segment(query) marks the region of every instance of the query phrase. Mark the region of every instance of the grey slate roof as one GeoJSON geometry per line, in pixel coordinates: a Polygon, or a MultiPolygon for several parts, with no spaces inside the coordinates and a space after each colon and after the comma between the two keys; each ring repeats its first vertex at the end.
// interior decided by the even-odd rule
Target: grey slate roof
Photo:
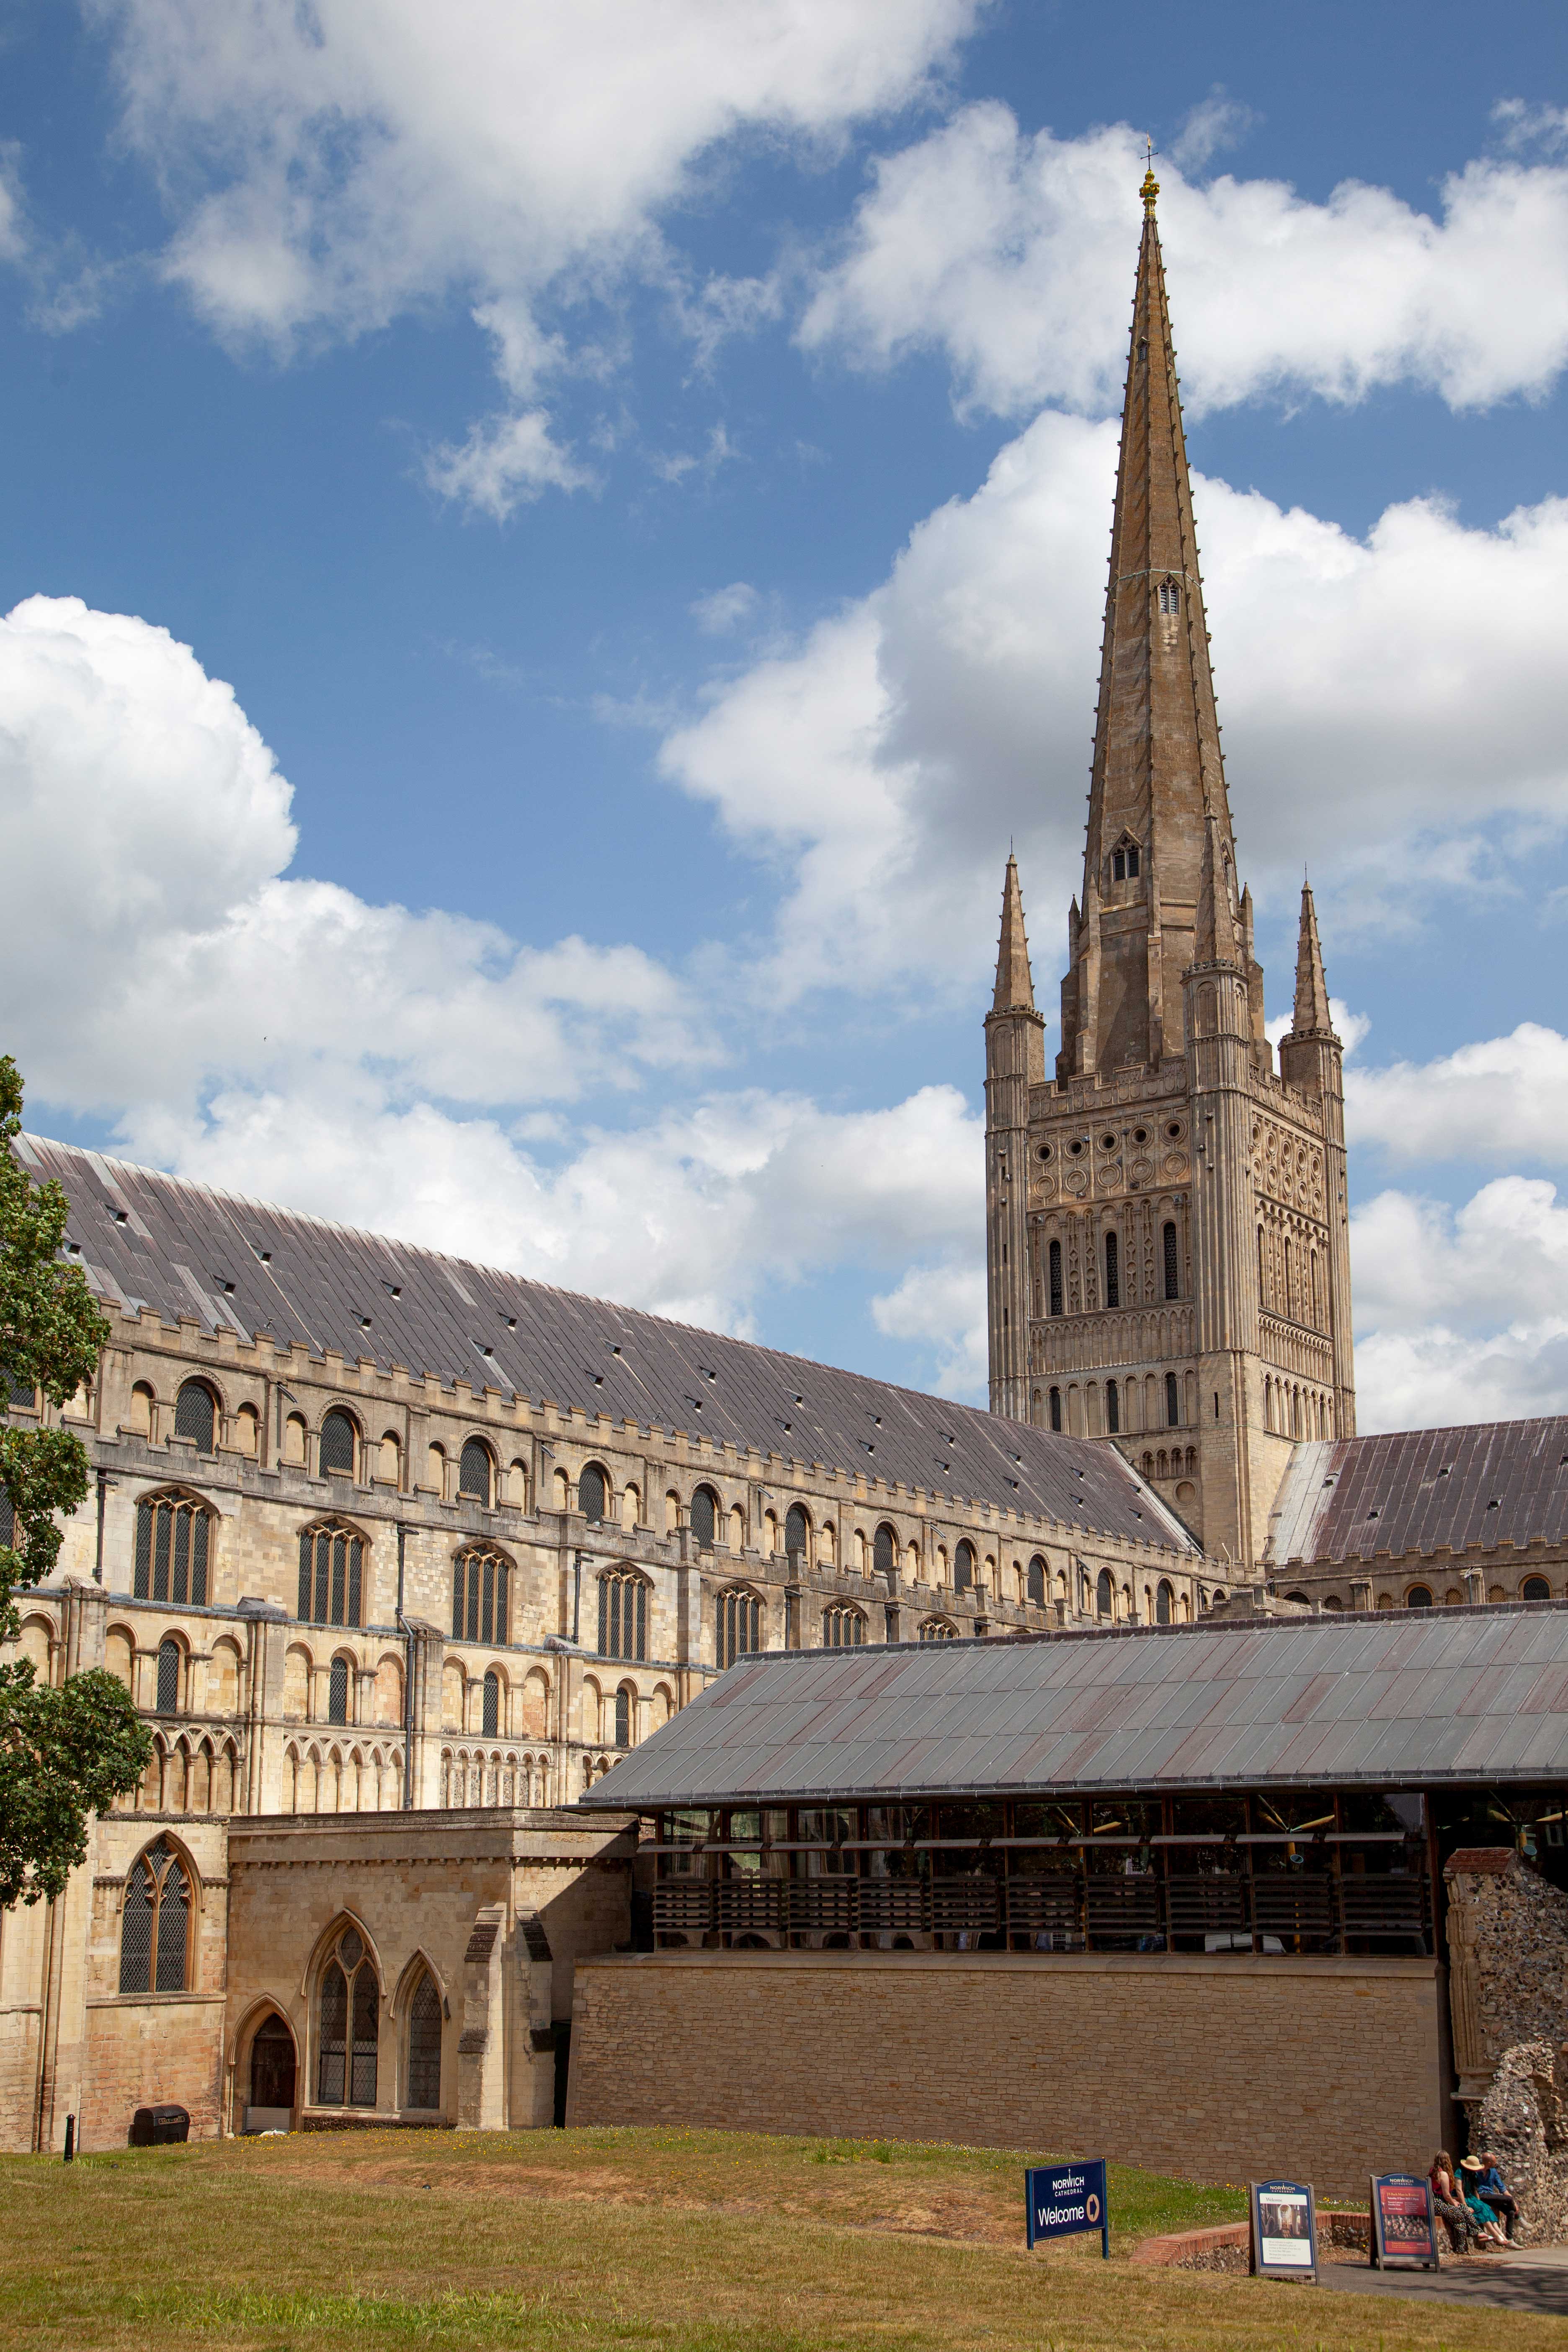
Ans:
{"type": "Polygon", "coordinates": [[[1351,1559],[1507,1544],[1521,1549],[1534,1540],[1568,1541],[1568,1417],[1545,1418],[1312,1442],[1296,1449],[1279,1496],[1267,1559],[1270,1571],[1282,1571],[1291,1563],[1337,1563],[1351,1559]]]}
{"type": "Polygon", "coordinates": [[[72,1205],[68,1234],[96,1295],[161,1316],[306,1346],[411,1371],[626,1419],[931,1493],[966,1497],[1197,1558],[1200,1549],[1184,1527],[1110,1444],[1054,1434],[917,1391],[145,1170],[81,1149],[24,1135],[16,1149],[31,1174],[59,1180],[72,1205]]]}
{"type": "Polygon", "coordinates": [[[1549,1780],[1568,1776],[1568,1602],[931,1643],[742,1658],[577,1801],[627,1811],[727,1801],[900,1801],[936,1795],[1200,1790],[1223,1785],[1416,1785],[1441,1781],[1549,1780]]]}

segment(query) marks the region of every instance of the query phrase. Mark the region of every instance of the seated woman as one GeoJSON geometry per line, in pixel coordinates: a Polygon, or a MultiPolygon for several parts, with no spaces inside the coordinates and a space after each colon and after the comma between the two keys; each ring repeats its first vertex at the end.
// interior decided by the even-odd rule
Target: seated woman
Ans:
{"type": "Polygon", "coordinates": [[[1459,2255],[1468,2251],[1474,2232],[1474,2225],[1468,2210],[1455,2181],[1453,2161],[1447,2151],[1439,2151],[1434,2158],[1429,2174],[1434,2210],[1446,2227],[1453,2252],[1459,2255]]]}
{"type": "Polygon", "coordinates": [[[1474,2228],[1478,2246],[1507,2246],[1507,2238],[1494,2213],[1477,2193],[1477,2187],[1484,2168],[1479,2157],[1468,2156],[1460,2161],[1458,2185],[1474,2228]]]}

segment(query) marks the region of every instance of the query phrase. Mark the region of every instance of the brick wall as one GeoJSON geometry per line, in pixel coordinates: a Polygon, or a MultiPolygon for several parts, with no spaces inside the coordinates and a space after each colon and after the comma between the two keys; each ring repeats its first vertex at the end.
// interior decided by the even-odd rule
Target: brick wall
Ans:
{"type": "Polygon", "coordinates": [[[1043,2155],[1097,2154],[1197,2179],[1235,2181],[1287,2171],[1329,2191],[1358,2192],[1373,2168],[1426,2168],[1439,2140],[1440,2088],[1436,1973],[1432,1960],[1184,1957],[667,1952],[598,1958],[577,1964],[568,2122],[687,2125],[814,2134],[891,2137],[1018,2147],[1043,2155]]]}

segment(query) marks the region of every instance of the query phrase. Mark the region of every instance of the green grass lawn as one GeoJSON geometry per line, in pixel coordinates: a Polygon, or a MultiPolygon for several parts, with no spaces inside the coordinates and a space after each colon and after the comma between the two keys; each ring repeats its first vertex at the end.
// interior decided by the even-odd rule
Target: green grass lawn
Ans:
{"type": "Polygon", "coordinates": [[[1112,2262],[1102,2263],[1096,2237],[1031,2256],[1023,2248],[1022,2155],[897,2143],[784,2139],[707,2132],[593,2130],[484,2136],[396,2132],[307,2137],[88,2157],[68,2168],[54,2158],[0,2158],[0,2345],[80,2351],[192,2342],[276,2352],[408,2346],[546,2352],[636,2347],[637,2352],[1070,2352],[1090,2347],[1394,2352],[1396,2347],[1562,2346],[1562,2323],[1478,2310],[1330,2295],[1311,2288],[1132,2267],[1126,2257],[1141,2236],[1242,2216],[1240,2189],[1197,2188],[1120,2167],[1111,2168],[1112,2262]]]}

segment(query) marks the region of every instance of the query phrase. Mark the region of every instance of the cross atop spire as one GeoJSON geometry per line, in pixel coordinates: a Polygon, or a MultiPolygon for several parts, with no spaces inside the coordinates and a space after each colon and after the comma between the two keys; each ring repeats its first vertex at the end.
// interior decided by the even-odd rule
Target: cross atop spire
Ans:
{"type": "Polygon", "coordinates": [[[994,1010],[999,1012],[1026,1008],[1033,1012],[1036,1008],[1016,860],[1010,851],[1005,868],[994,1010]]]}
{"type": "MultiPolygon", "coordinates": [[[[1074,965],[1064,984],[1060,1079],[1135,1065],[1151,1066],[1183,1045],[1181,975],[1197,953],[1195,929],[1208,825],[1214,821],[1215,869],[1230,877],[1230,908],[1241,905],[1211,670],[1190,481],[1159,236],[1150,142],[1121,432],[1086,845],[1082,919],[1069,945],[1074,965]]],[[[1251,978],[1250,941],[1242,938],[1237,951],[1251,978]]]]}

